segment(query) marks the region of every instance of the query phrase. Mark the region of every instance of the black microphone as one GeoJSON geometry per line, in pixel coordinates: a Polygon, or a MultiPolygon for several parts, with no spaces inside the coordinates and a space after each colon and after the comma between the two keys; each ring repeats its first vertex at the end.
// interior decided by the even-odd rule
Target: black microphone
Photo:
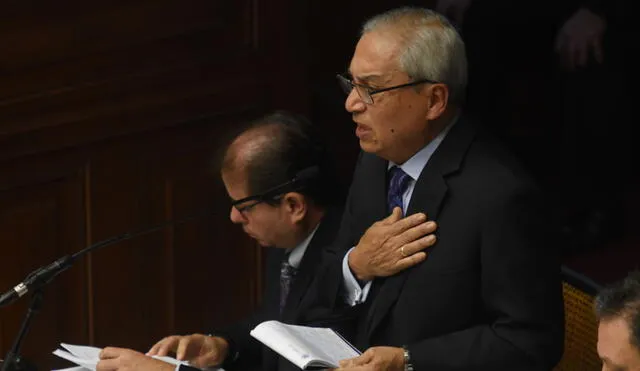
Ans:
{"type": "Polygon", "coordinates": [[[57,275],[71,266],[73,259],[71,256],[67,255],[59,259],[47,266],[39,268],[31,273],[21,282],[12,289],[6,292],[0,296],[0,306],[8,305],[27,293],[31,290],[39,287],[51,281],[57,275]]]}
{"type": "Polygon", "coordinates": [[[10,304],[30,291],[34,291],[49,283],[55,277],[70,267],[76,259],[98,248],[114,244],[118,242],[157,231],[171,225],[177,225],[192,220],[207,216],[212,215],[213,211],[207,211],[180,219],[175,219],[162,223],[137,231],[124,233],[98,242],[89,246],[74,254],[61,257],[49,265],[41,267],[32,272],[21,282],[12,289],[7,291],[0,296],[0,308],[10,304]]]}

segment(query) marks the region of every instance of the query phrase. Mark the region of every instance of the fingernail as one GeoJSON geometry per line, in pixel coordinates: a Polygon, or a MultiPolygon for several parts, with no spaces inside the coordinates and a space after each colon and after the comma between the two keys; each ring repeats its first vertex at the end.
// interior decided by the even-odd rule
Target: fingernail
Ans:
{"type": "Polygon", "coordinates": [[[435,222],[431,221],[427,222],[425,225],[427,226],[425,227],[431,228],[435,228],[436,224],[435,222]]]}

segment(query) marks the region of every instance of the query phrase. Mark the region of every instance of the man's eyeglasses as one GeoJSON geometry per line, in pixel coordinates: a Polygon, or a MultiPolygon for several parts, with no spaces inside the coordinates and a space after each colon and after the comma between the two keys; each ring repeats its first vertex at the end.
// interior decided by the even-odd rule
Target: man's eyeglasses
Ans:
{"type": "Polygon", "coordinates": [[[370,104],[374,103],[372,96],[379,93],[383,92],[402,88],[407,87],[414,86],[425,83],[437,83],[439,82],[428,79],[422,79],[415,81],[407,83],[389,87],[377,89],[364,85],[355,83],[354,84],[353,80],[341,74],[339,74],[336,76],[342,89],[344,90],[346,94],[350,94],[354,87],[359,96],[365,103],[370,104]]]}
{"type": "Polygon", "coordinates": [[[299,172],[290,180],[282,184],[276,186],[260,194],[249,196],[232,202],[231,206],[236,208],[241,213],[245,212],[249,210],[260,203],[277,200],[281,196],[286,193],[299,191],[305,187],[308,181],[318,176],[319,170],[317,166],[306,168],[299,172]]]}

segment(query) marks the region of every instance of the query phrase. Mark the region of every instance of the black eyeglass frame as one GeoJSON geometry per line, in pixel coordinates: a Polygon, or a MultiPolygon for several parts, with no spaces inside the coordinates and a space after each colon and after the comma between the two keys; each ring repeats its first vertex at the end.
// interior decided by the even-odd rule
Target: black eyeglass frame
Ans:
{"type": "Polygon", "coordinates": [[[256,195],[252,195],[232,202],[231,206],[237,209],[241,213],[246,211],[261,203],[274,200],[288,192],[296,192],[302,190],[306,185],[302,182],[308,173],[317,171],[318,170],[314,167],[303,170],[297,173],[291,180],[271,188],[264,192],[256,195]],[[242,207],[237,206],[250,201],[257,201],[242,207]]]}
{"type": "Polygon", "coordinates": [[[370,104],[374,104],[373,95],[384,92],[401,88],[419,85],[419,84],[430,83],[436,84],[440,83],[434,80],[428,79],[422,79],[411,82],[393,86],[378,89],[374,89],[366,85],[359,84],[354,82],[344,74],[337,74],[336,76],[344,90],[348,94],[355,88],[359,96],[365,103],[370,104]],[[364,90],[368,96],[368,98],[363,96],[357,88],[360,88],[364,90]],[[352,88],[347,91],[347,85],[350,85],[352,88]]]}

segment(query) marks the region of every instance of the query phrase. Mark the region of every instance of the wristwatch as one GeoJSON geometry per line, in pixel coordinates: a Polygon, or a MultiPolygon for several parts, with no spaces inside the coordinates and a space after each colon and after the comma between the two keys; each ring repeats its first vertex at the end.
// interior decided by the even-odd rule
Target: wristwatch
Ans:
{"type": "Polygon", "coordinates": [[[404,371],[414,371],[414,368],[412,363],[411,362],[410,354],[408,349],[407,346],[402,346],[403,350],[404,364],[404,371]]]}

